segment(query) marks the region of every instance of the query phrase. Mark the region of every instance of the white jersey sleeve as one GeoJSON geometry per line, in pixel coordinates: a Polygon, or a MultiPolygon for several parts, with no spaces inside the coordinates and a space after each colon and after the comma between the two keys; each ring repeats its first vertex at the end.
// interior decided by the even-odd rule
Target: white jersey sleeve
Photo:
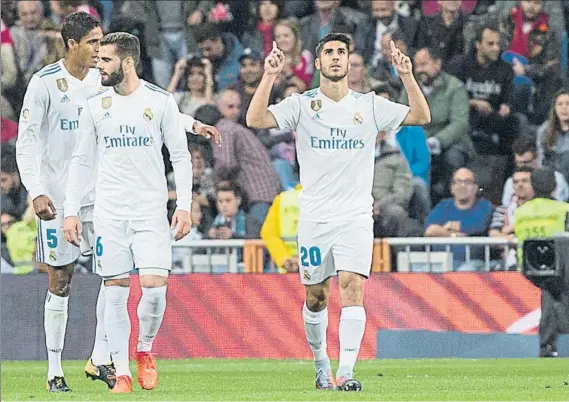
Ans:
{"type": "Polygon", "coordinates": [[[88,104],[86,104],[83,111],[79,125],[79,133],[73,153],[69,167],[69,174],[64,205],[64,217],[73,216],[78,216],[82,198],[90,182],[84,178],[92,177],[92,171],[95,165],[97,152],[97,141],[95,124],[88,104]]]}
{"type": "Polygon", "coordinates": [[[179,113],[185,132],[189,132],[195,135],[198,135],[194,131],[193,127],[196,121],[192,116],[179,112],[181,113],[179,113]]]}
{"type": "Polygon", "coordinates": [[[378,132],[386,130],[391,131],[395,131],[405,119],[410,109],[408,106],[390,101],[380,96],[375,95],[373,101],[374,117],[378,132]]]}
{"type": "Polygon", "coordinates": [[[300,119],[301,109],[300,100],[301,98],[299,94],[292,94],[292,95],[284,99],[277,104],[268,106],[268,109],[274,116],[279,128],[283,129],[287,128],[291,130],[296,131],[300,119]]]}
{"type": "Polygon", "coordinates": [[[169,152],[174,172],[177,196],[177,207],[178,209],[190,212],[191,208],[193,177],[191,157],[188,147],[183,118],[182,118],[177,105],[173,96],[169,95],[161,124],[161,129],[165,144],[169,152]]]}
{"type": "Polygon", "coordinates": [[[18,137],[16,145],[16,154],[17,162],[22,182],[32,199],[42,195],[47,195],[46,191],[40,180],[40,160],[39,156],[42,138],[42,127],[49,104],[49,95],[46,86],[37,75],[33,75],[28,86],[25,96],[19,123],[18,137]]]}

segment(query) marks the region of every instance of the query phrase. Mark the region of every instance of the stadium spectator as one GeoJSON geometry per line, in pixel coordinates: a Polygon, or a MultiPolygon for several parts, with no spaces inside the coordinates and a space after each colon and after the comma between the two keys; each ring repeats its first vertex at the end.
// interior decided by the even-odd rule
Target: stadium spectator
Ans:
{"type": "Polygon", "coordinates": [[[355,51],[363,55],[366,63],[370,56],[366,52],[366,39],[370,32],[369,19],[364,13],[351,8],[340,6],[341,1],[337,0],[313,0],[315,13],[301,19],[300,24],[302,43],[305,49],[309,49],[312,53],[312,58],[316,57],[315,51],[318,41],[329,33],[343,31],[347,29],[353,38],[355,45],[355,51]]]}
{"type": "Polygon", "coordinates": [[[17,119],[17,117],[12,106],[8,100],[2,94],[0,97],[0,115],[4,118],[15,122],[17,119]]]}
{"type": "Polygon", "coordinates": [[[28,207],[20,221],[16,221],[14,216],[5,212],[2,213],[2,234],[6,239],[6,247],[9,253],[11,264],[14,268],[13,274],[28,274],[34,270],[34,264],[33,262],[36,243],[37,227],[37,222],[31,200],[28,200],[28,207]]]}
{"type": "MultiPolygon", "coordinates": [[[[419,50],[415,55],[414,63],[415,73],[428,102],[431,112],[431,123],[425,127],[429,147],[433,156],[432,165],[432,188],[433,202],[447,196],[452,172],[459,168],[466,166],[467,162],[474,154],[472,142],[468,134],[468,96],[465,86],[461,81],[442,70],[442,59],[438,52],[433,49],[424,48],[419,50]]],[[[408,103],[407,93],[403,92],[400,99],[404,103],[408,103]]]]}
{"type": "Polygon", "coordinates": [[[280,79],[281,85],[286,86],[294,85],[299,88],[302,92],[309,88],[311,84],[314,72],[313,57],[312,53],[305,48],[301,36],[300,26],[291,20],[280,20],[275,27],[275,40],[279,49],[285,54],[285,64],[281,73],[280,79]]]}
{"type": "MultiPolygon", "coordinates": [[[[494,211],[490,225],[489,236],[494,237],[506,238],[510,241],[515,239],[513,214],[515,209],[534,197],[534,191],[531,182],[531,174],[534,168],[523,166],[516,169],[512,176],[514,189],[514,197],[509,206],[500,205],[494,211]]],[[[507,270],[517,267],[516,254],[515,249],[511,249],[508,255],[504,256],[507,270]]]]}
{"type": "MultiPolygon", "coordinates": [[[[192,228],[188,234],[188,235],[172,244],[183,245],[196,240],[202,240],[204,236],[203,235],[199,228],[202,224],[202,215],[200,203],[194,199],[191,205],[191,214],[192,228]]],[[[180,247],[172,247],[172,273],[183,273],[184,264],[184,260],[188,254],[188,250],[180,247]]]]}
{"type": "Polygon", "coordinates": [[[44,39],[46,50],[42,61],[42,65],[52,64],[63,58],[66,52],[60,29],[51,19],[44,19],[40,27],[40,32],[44,39]]]}
{"type": "Polygon", "coordinates": [[[202,54],[206,58],[210,60],[213,66],[213,75],[216,81],[216,91],[222,90],[236,83],[239,75],[239,59],[243,52],[243,47],[239,40],[233,33],[220,31],[219,27],[212,23],[208,23],[200,26],[195,35],[197,41],[202,54]]]}
{"type": "Polygon", "coordinates": [[[405,37],[402,31],[398,29],[392,29],[390,28],[382,35],[381,40],[383,56],[374,66],[370,66],[370,75],[375,79],[383,83],[386,83],[398,91],[401,91],[402,87],[401,81],[392,65],[391,60],[390,41],[393,40],[396,46],[403,52],[410,53],[408,44],[405,41],[405,37]]]}
{"type": "Polygon", "coordinates": [[[414,43],[417,31],[417,23],[413,18],[404,16],[398,13],[395,8],[395,0],[372,0],[371,5],[372,17],[373,21],[371,30],[372,34],[367,33],[365,42],[366,52],[362,54],[371,57],[370,63],[375,67],[385,56],[383,49],[384,44],[382,41],[383,34],[389,29],[395,30],[398,29],[404,33],[405,43],[409,45],[414,43]]]}
{"type": "Polygon", "coordinates": [[[7,239],[6,232],[10,226],[17,222],[17,219],[8,211],[3,208],[0,218],[1,220],[1,247],[0,251],[2,259],[6,261],[8,264],[13,265],[10,254],[7,244],[7,239]]]}
{"type": "Polygon", "coordinates": [[[1,25],[0,43],[1,77],[2,94],[4,94],[13,89],[17,82],[18,74],[18,70],[14,47],[14,42],[8,27],[2,20],[1,25]]]}
{"type": "MultiPolygon", "coordinates": [[[[479,188],[472,171],[467,168],[461,168],[454,173],[451,185],[452,198],[445,199],[438,203],[428,216],[425,233],[425,237],[444,237],[487,236],[493,212],[493,206],[488,200],[478,198],[479,188]]],[[[470,246],[470,262],[466,262],[466,250],[464,246],[450,246],[453,257],[453,268],[459,271],[482,270],[484,266],[484,246],[470,246]]],[[[446,246],[432,246],[432,251],[445,251],[446,246]]]]}
{"type": "Polygon", "coordinates": [[[246,233],[245,227],[246,223],[245,213],[241,207],[242,199],[239,190],[229,183],[223,182],[217,186],[216,193],[218,214],[213,221],[212,226],[208,231],[208,238],[213,239],[219,239],[224,240],[238,238],[244,238],[246,233]]]}
{"type": "Polygon", "coordinates": [[[511,62],[514,73],[517,78],[515,89],[515,109],[528,116],[532,124],[541,124],[547,117],[549,101],[559,86],[560,78],[560,47],[559,34],[549,25],[549,16],[543,9],[545,1],[539,0],[532,1],[520,1],[518,6],[503,10],[500,20],[500,25],[502,48],[508,51],[506,55],[511,62]]]}
{"type": "Polygon", "coordinates": [[[562,173],[566,179],[569,178],[569,89],[565,88],[560,90],[555,96],[550,109],[549,118],[538,130],[537,144],[538,160],[539,164],[553,169],[562,173]]]}
{"type": "Polygon", "coordinates": [[[248,212],[246,230],[248,237],[258,238],[261,228],[272,202],[281,189],[279,179],[271,164],[269,153],[255,135],[248,129],[232,120],[224,118],[216,107],[206,105],[197,110],[196,118],[206,124],[214,125],[223,134],[223,140],[220,147],[214,147],[213,151],[214,161],[214,175],[218,181],[228,180],[234,183],[244,191],[248,204],[243,206],[248,212]]]}
{"type": "Polygon", "coordinates": [[[1,190],[1,205],[3,211],[9,211],[16,219],[20,220],[28,207],[28,195],[24,187],[21,182],[16,162],[15,151],[12,147],[2,147],[1,160],[0,182],[1,190]]]}
{"type": "Polygon", "coordinates": [[[479,183],[484,189],[488,198],[498,205],[502,192],[502,184],[509,175],[512,168],[512,162],[510,152],[511,146],[518,134],[519,128],[519,122],[513,111],[513,73],[511,67],[504,61],[500,59],[500,33],[497,26],[487,25],[480,28],[475,39],[475,46],[469,54],[456,56],[448,65],[447,72],[458,78],[465,84],[469,99],[470,111],[469,116],[470,134],[481,163],[484,167],[484,174],[478,173],[479,183]]]}
{"type": "Polygon", "coordinates": [[[446,0],[439,2],[440,6],[440,10],[437,14],[430,16],[423,16],[420,21],[415,42],[414,44],[416,48],[436,48],[440,50],[443,63],[445,65],[455,56],[462,54],[464,51],[464,42],[463,31],[466,20],[466,16],[462,14],[460,9],[462,0],[446,0]]]}
{"type": "Polygon", "coordinates": [[[15,121],[1,117],[1,143],[4,144],[9,142],[15,145],[15,141],[17,137],[18,133],[18,125],[15,121]]]}
{"type": "Polygon", "coordinates": [[[241,111],[242,107],[240,94],[236,90],[230,89],[226,89],[219,92],[216,96],[216,104],[223,117],[236,123],[238,123],[241,115],[241,111]]]}
{"type": "Polygon", "coordinates": [[[14,48],[20,71],[24,76],[25,83],[29,82],[33,74],[38,71],[44,66],[43,62],[48,50],[45,42],[45,38],[40,29],[44,16],[44,10],[42,1],[38,0],[32,1],[20,1],[17,6],[19,21],[10,29],[14,42],[14,48]]]}
{"type": "Polygon", "coordinates": [[[363,57],[359,54],[354,52],[349,55],[350,66],[350,70],[348,72],[348,84],[350,89],[357,92],[364,93],[370,92],[374,86],[375,86],[379,83],[370,76],[364,63],[363,57]]]}
{"type": "MultiPolygon", "coordinates": [[[[208,21],[217,25],[222,32],[231,32],[240,40],[250,24],[250,22],[253,18],[252,7],[253,0],[220,0],[210,1],[199,1],[199,8],[206,10],[202,23],[208,21]]],[[[201,30],[201,25],[196,25],[197,31],[201,30]]]]}
{"type": "MultiPolygon", "coordinates": [[[[521,136],[513,143],[512,148],[514,155],[516,168],[523,166],[527,166],[535,169],[540,167],[538,158],[536,142],[532,137],[525,136],[521,136]]],[[[555,198],[560,201],[567,201],[569,198],[569,186],[565,178],[561,173],[556,171],[555,174],[556,183],[555,198]]],[[[514,193],[513,180],[511,176],[506,182],[504,186],[502,198],[502,205],[509,206],[513,199],[514,193]]]]}
{"type": "Polygon", "coordinates": [[[275,261],[280,273],[295,272],[299,271],[298,252],[296,239],[299,214],[298,198],[301,191],[301,186],[297,184],[296,188],[290,189],[282,192],[276,197],[271,206],[261,230],[260,235],[271,257],[275,261]]]}
{"type": "MultiPolygon", "coordinates": [[[[251,100],[260,82],[263,73],[262,56],[254,50],[247,48],[239,59],[240,68],[238,81],[229,88],[238,92],[241,99],[241,111],[239,119],[239,123],[246,126],[245,116],[251,100]]],[[[274,104],[282,98],[282,93],[281,88],[276,87],[271,93],[271,98],[270,103],[274,104]]]]}
{"type": "Polygon", "coordinates": [[[274,39],[274,29],[276,24],[280,17],[283,3],[281,0],[259,0],[256,9],[256,14],[255,25],[253,26],[245,32],[244,31],[242,42],[245,47],[252,49],[252,51],[265,57],[269,54],[272,48],[272,43],[274,39]]]}
{"type": "MultiPolygon", "coordinates": [[[[430,185],[430,172],[431,156],[427,144],[425,131],[422,126],[400,126],[393,134],[389,140],[398,147],[408,163],[412,174],[413,191],[413,195],[409,204],[409,213],[410,217],[416,219],[423,225],[428,214],[431,210],[431,200],[429,191],[430,185]]],[[[398,97],[396,91],[387,84],[382,84],[374,87],[374,92],[378,95],[393,101],[398,97]]]]}
{"type": "Polygon", "coordinates": [[[408,210],[413,191],[412,176],[408,163],[397,147],[391,144],[388,140],[390,135],[387,131],[378,132],[372,193],[375,203],[375,213],[374,237],[378,238],[387,237],[404,237],[409,229],[409,214],[408,210]]]}
{"type": "Polygon", "coordinates": [[[212,67],[211,62],[207,59],[201,59],[198,57],[193,57],[189,59],[185,58],[180,59],[176,64],[173,76],[168,86],[167,90],[173,93],[176,100],[182,113],[194,116],[196,111],[200,106],[213,103],[213,89],[214,85],[212,73],[212,67]],[[180,84],[185,79],[186,89],[178,92],[180,84]]]}

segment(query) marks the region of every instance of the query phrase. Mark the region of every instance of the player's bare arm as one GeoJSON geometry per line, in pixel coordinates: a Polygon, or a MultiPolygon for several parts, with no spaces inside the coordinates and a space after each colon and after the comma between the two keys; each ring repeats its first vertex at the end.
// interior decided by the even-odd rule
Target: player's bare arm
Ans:
{"type": "Polygon", "coordinates": [[[408,95],[410,109],[408,114],[401,125],[425,125],[430,123],[431,117],[429,106],[413,74],[411,61],[409,57],[401,52],[395,45],[393,41],[390,42],[392,63],[400,77],[408,95]]]}
{"type": "Polygon", "coordinates": [[[284,66],[285,57],[283,52],[277,48],[276,42],[273,42],[273,47],[271,52],[265,60],[264,69],[264,73],[260,83],[252,99],[246,116],[246,120],[248,127],[257,129],[268,128],[273,128],[277,127],[277,123],[272,113],[267,110],[271,91],[275,81],[281,72],[284,66]]]}

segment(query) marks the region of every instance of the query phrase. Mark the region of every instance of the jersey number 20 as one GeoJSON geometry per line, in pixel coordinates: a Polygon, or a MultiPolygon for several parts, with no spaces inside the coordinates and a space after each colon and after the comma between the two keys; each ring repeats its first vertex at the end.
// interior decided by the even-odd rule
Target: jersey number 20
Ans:
{"type": "Polygon", "coordinates": [[[309,248],[303,247],[300,248],[301,265],[307,267],[311,265],[314,266],[319,266],[322,262],[321,253],[319,248],[314,246],[309,248]]]}

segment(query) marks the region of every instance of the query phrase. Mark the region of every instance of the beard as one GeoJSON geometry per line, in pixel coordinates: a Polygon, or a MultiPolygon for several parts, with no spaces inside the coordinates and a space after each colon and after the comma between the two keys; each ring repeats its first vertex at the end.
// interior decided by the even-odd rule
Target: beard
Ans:
{"type": "Polygon", "coordinates": [[[321,71],[321,75],[328,80],[332,82],[338,82],[344,79],[347,75],[347,68],[346,70],[338,75],[332,75],[328,74],[322,70],[321,71]]]}
{"type": "Polygon", "coordinates": [[[122,68],[115,71],[108,75],[108,77],[106,80],[102,80],[101,83],[104,86],[110,87],[113,86],[113,87],[119,85],[124,79],[124,73],[122,69],[122,68]]]}

